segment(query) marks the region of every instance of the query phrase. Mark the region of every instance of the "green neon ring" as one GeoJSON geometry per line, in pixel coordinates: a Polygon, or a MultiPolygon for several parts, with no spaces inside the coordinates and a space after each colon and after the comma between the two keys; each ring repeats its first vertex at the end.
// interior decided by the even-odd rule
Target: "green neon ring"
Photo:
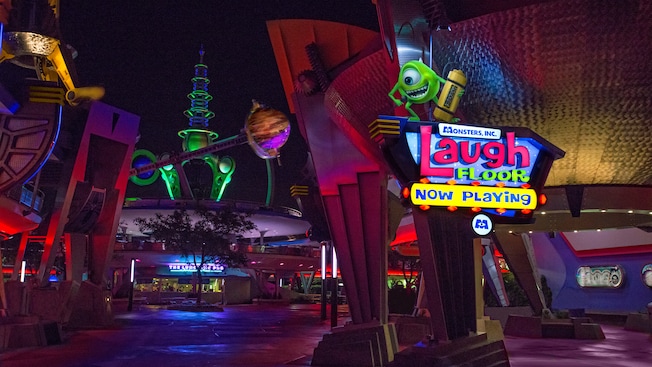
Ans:
{"type": "MultiPolygon", "coordinates": [[[[159,178],[160,174],[159,170],[155,169],[153,174],[149,177],[144,179],[139,177],[136,175],[130,176],[130,180],[134,183],[140,186],[147,186],[153,183],[159,178]]],[[[156,156],[151,152],[147,150],[143,149],[139,149],[134,152],[132,156],[132,166],[134,161],[138,158],[142,156],[149,158],[152,163],[157,161],[156,156]]]]}

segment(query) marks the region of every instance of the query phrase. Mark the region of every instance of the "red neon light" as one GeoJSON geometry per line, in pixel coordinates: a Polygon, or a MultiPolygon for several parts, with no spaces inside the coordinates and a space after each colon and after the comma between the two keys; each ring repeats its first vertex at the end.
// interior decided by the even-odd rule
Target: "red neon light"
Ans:
{"type": "MultiPolygon", "coordinates": [[[[327,277],[329,277],[330,278],[332,274],[332,268],[331,266],[327,266],[326,271],[327,277]]],[[[321,278],[321,269],[318,269],[315,273],[315,279],[321,278]]],[[[338,274],[338,277],[341,277],[341,273],[338,268],[337,276],[338,274]]]]}
{"type": "Polygon", "coordinates": [[[430,157],[431,159],[430,149],[432,126],[428,125],[420,125],[421,141],[421,153],[420,172],[422,176],[450,177],[453,177],[454,173],[454,168],[436,168],[430,167],[430,157]]]}
{"type": "Polygon", "coordinates": [[[600,249],[582,250],[578,251],[573,247],[568,239],[563,232],[560,232],[561,237],[568,247],[573,253],[577,258],[589,257],[612,256],[620,255],[641,254],[648,253],[652,252],[652,244],[639,245],[633,246],[628,246],[605,248],[600,249]]]}
{"type": "Polygon", "coordinates": [[[486,167],[491,169],[501,167],[505,165],[515,166],[517,163],[517,155],[521,158],[520,166],[525,167],[530,166],[530,157],[529,152],[525,146],[516,146],[516,138],[514,132],[507,132],[505,136],[505,143],[496,141],[484,142],[457,141],[451,138],[443,138],[438,141],[437,146],[441,149],[431,154],[430,150],[431,140],[432,126],[428,125],[420,125],[421,141],[421,176],[453,177],[454,171],[453,167],[439,168],[430,167],[430,160],[440,165],[459,163],[471,164],[475,163],[482,157],[487,157],[486,167]]]}
{"type": "Polygon", "coordinates": [[[544,194],[540,194],[539,197],[539,205],[545,205],[547,202],[547,196],[544,194]]]}
{"type": "MultiPolygon", "coordinates": [[[[389,276],[404,276],[404,272],[403,270],[395,269],[388,269],[387,274],[389,276]]],[[[411,274],[409,273],[415,274],[415,275],[419,273],[418,271],[411,271],[407,270],[406,269],[405,274],[411,274]]],[[[321,278],[321,272],[317,271],[315,275],[315,278],[321,278]]],[[[341,272],[338,272],[338,277],[340,277],[341,272]]],[[[329,276],[332,273],[328,272],[329,276]]]]}
{"type": "MultiPolygon", "coordinates": [[[[3,266],[2,270],[2,274],[6,274],[10,275],[13,274],[13,266],[3,266]]],[[[28,275],[35,275],[37,274],[37,270],[26,268],[25,270],[25,274],[28,275]]],[[[56,275],[56,270],[52,269],[50,272],[50,275],[56,275]]]]}
{"type": "Polygon", "coordinates": [[[402,190],[402,195],[404,198],[408,198],[410,196],[410,192],[409,188],[405,187],[402,190]]]}

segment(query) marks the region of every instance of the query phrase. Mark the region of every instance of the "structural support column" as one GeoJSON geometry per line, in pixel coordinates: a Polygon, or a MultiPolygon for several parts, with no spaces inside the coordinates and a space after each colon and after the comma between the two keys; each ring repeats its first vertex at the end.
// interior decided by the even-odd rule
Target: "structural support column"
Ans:
{"type": "Polygon", "coordinates": [[[431,316],[431,326],[436,340],[440,342],[457,339],[469,336],[469,331],[476,331],[475,284],[475,278],[471,276],[464,276],[463,272],[473,272],[474,267],[473,242],[475,235],[471,230],[470,219],[458,214],[438,209],[433,209],[426,212],[415,210],[413,216],[418,239],[426,290],[427,303],[431,316]]]}
{"type": "Polygon", "coordinates": [[[47,276],[53,264],[56,252],[52,250],[65,232],[89,233],[90,250],[89,269],[89,279],[96,285],[102,284],[112,256],[118,224],[128,179],[131,158],[138,133],[138,117],[134,115],[99,102],[93,102],[90,107],[76,157],[62,175],[61,187],[58,193],[44,244],[44,251],[38,274],[38,278],[42,285],[47,285],[47,276]]]}
{"type": "Polygon", "coordinates": [[[528,298],[534,314],[537,315],[542,315],[544,304],[537,288],[537,284],[524,239],[527,234],[520,235],[520,234],[498,231],[495,232],[496,244],[503,255],[511,271],[528,298]]]}
{"type": "Polygon", "coordinates": [[[15,260],[14,267],[11,277],[12,281],[18,280],[18,276],[20,272],[21,264],[24,258],[29,240],[29,232],[22,232],[21,235],[21,239],[15,260]]]}
{"type": "Polygon", "coordinates": [[[74,281],[78,283],[82,282],[84,267],[84,261],[86,257],[87,240],[87,236],[83,234],[73,233],[66,233],[64,236],[64,241],[66,248],[66,281],[74,281]]]}

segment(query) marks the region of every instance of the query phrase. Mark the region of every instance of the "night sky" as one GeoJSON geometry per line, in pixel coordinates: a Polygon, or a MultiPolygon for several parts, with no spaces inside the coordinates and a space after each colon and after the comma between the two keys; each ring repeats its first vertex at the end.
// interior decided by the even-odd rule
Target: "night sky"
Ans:
{"type": "MultiPolygon", "coordinates": [[[[292,124],[291,138],[281,152],[281,167],[276,162],[276,191],[272,205],[296,207],[296,202],[289,196],[289,187],[301,181],[300,171],[306,161],[306,145],[299,133],[294,115],[290,115],[266,27],[265,20],[302,18],[336,21],[378,31],[375,7],[370,0],[329,0],[307,1],[291,0],[263,1],[243,0],[231,1],[211,0],[172,2],[145,0],[134,1],[62,0],[60,22],[63,42],[75,48],[78,53],[75,63],[81,86],[102,85],[107,89],[103,102],[140,116],[140,140],[136,148],[149,150],[156,154],[181,151],[181,140],[176,133],[188,127],[188,120],[182,113],[191,106],[187,95],[191,90],[195,64],[199,62],[199,49],[202,43],[205,51],[204,62],[208,67],[209,92],[214,98],[208,106],[216,115],[209,123],[209,128],[218,133],[220,139],[235,135],[242,129],[253,98],[287,114],[292,124]]],[[[236,160],[236,168],[232,182],[226,190],[223,198],[264,203],[266,195],[266,163],[256,156],[247,144],[217,153],[221,156],[228,155],[236,160]]],[[[166,198],[164,183],[160,180],[144,189],[129,183],[128,196],[166,198]]]]}

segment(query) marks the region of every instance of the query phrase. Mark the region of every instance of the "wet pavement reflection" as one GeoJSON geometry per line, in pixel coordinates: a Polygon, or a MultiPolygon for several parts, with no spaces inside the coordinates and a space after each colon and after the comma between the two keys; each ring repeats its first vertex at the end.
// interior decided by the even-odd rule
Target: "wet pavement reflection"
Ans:
{"type": "Polygon", "coordinates": [[[652,366],[652,339],[649,334],[640,332],[626,331],[622,326],[608,325],[601,325],[605,336],[605,340],[548,339],[531,339],[506,336],[505,343],[512,367],[548,367],[553,366],[594,367],[598,366],[619,367],[647,367],[652,366]]]}
{"type": "Polygon", "coordinates": [[[161,306],[142,306],[130,313],[116,315],[116,325],[110,329],[96,330],[79,330],[69,333],[69,338],[64,344],[38,348],[31,348],[5,353],[0,360],[2,367],[31,367],[36,366],[59,367],[122,367],[137,366],[141,367],[240,366],[264,367],[288,365],[309,365],[309,357],[324,334],[330,331],[330,321],[320,321],[320,305],[226,305],[223,312],[195,312],[168,310],[161,306]]]}
{"type": "MultiPolygon", "coordinates": [[[[255,367],[309,366],[312,353],[324,334],[330,332],[330,320],[320,321],[320,305],[252,304],[248,305],[226,305],[223,312],[195,312],[168,310],[163,306],[141,306],[132,312],[115,315],[115,326],[106,329],[67,331],[65,343],[41,348],[27,348],[5,352],[0,357],[0,367],[31,367],[36,366],[59,367],[216,367],[242,366],[255,367]]],[[[585,366],[635,367],[652,366],[652,338],[646,333],[626,331],[620,326],[602,325],[606,340],[533,339],[506,337],[505,342],[512,367],[585,366]]],[[[345,306],[341,306],[339,326],[348,320],[345,306]]]]}

